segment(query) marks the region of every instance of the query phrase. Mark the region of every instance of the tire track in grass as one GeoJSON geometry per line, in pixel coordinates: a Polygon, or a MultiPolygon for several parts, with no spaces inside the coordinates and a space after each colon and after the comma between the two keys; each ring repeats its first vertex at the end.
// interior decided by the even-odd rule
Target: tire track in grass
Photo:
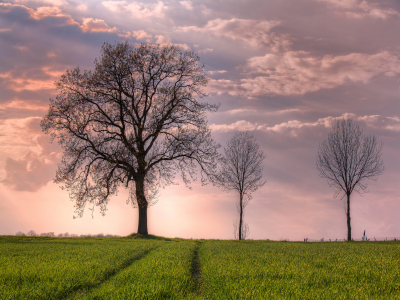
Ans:
{"type": "Polygon", "coordinates": [[[112,269],[105,273],[101,279],[95,284],[91,284],[83,286],[77,286],[70,291],[67,295],[58,299],[79,299],[79,295],[85,294],[92,289],[97,287],[109,280],[116,275],[133,264],[135,262],[140,260],[146,256],[151,252],[165,245],[159,245],[135,255],[126,260],[120,265],[116,268],[112,269]]]}
{"type": "Polygon", "coordinates": [[[200,259],[199,258],[199,250],[200,246],[202,243],[198,241],[196,241],[196,246],[194,250],[193,249],[192,268],[192,277],[195,284],[195,289],[197,294],[200,295],[202,294],[201,279],[200,259]]]}

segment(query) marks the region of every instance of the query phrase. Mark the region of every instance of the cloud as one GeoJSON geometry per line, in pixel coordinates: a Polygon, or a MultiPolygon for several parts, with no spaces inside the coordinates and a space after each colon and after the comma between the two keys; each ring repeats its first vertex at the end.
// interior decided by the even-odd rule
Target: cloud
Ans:
{"type": "Polygon", "coordinates": [[[66,23],[70,25],[78,24],[70,15],[63,13],[61,9],[59,7],[55,6],[50,6],[38,7],[36,10],[25,6],[24,5],[5,3],[0,3],[0,12],[8,12],[12,10],[14,8],[20,7],[21,8],[26,9],[30,16],[32,18],[36,20],[40,20],[47,17],[62,17],[67,19],[66,23]]]}
{"type": "MultiPolygon", "coordinates": [[[[386,117],[378,115],[372,115],[360,116],[350,113],[345,113],[338,117],[329,116],[324,118],[321,118],[314,122],[302,122],[298,120],[291,120],[270,126],[266,124],[251,123],[250,121],[241,120],[231,124],[220,124],[218,125],[214,124],[210,125],[210,129],[217,132],[240,131],[255,131],[272,132],[285,133],[291,136],[297,136],[300,130],[307,128],[330,128],[334,124],[335,120],[343,118],[351,118],[356,121],[363,123],[368,127],[380,130],[399,132],[400,130],[400,118],[396,117],[386,117]]],[[[239,114],[245,111],[252,112],[254,111],[244,109],[238,111],[239,114]]]]}
{"type": "Polygon", "coordinates": [[[379,7],[380,3],[379,2],[371,3],[364,0],[360,1],[361,0],[317,0],[319,1],[326,2],[332,8],[340,9],[338,10],[343,13],[348,17],[351,18],[363,19],[361,18],[369,17],[379,19],[385,19],[391,16],[400,16],[400,13],[393,9],[385,9],[379,7]]]}
{"type": "Polygon", "coordinates": [[[75,8],[79,11],[86,11],[88,7],[87,4],[81,4],[79,5],[75,8]]]}
{"type": "Polygon", "coordinates": [[[235,131],[252,131],[257,130],[261,127],[256,123],[257,124],[251,124],[253,123],[243,120],[241,120],[234,123],[227,125],[229,124],[221,124],[219,125],[213,124],[209,126],[212,131],[222,132],[235,131]]]}
{"type": "Polygon", "coordinates": [[[16,3],[25,3],[30,2],[42,4],[47,4],[55,6],[59,6],[66,5],[69,3],[65,0],[15,0],[16,3]]]}
{"type": "Polygon", "coordinates": [[[133,37],[137,39],[138,40],[146,40],[147,42],[151,42],[152,35],[148,33],[143,30],[139,30],[137,31],[131,31],[133,32],[126,31],[122,33],[118,34],[119,36],[127,38],[133,37]]]}
{"type": "Polygon", "coordinates": [[[368,83],[375,76],[381,74],[388,76],[394,76],[400,74],[400,60],[397,56],[386,51],[375,54],[352,53],[347,55],[339,56],[326,55],[322,57],[312,57],[309,52],[299,51],[288,51],[281,55],[273,54],[267,54],[263,56],[250,58],[248,61],[247,77],[236,82],[222,79],[216,80],[210,82],[209,92],[220,94],[223,93],[246,96],[250,98],[269,94],[282,95],[299,95],[324,89],[328,89],[349,83],[356,82],[368,83]]]}
{"type": "Polygon", "coordinates": [[[166,37],[162,35],[156,35],[156,44],[165,45],[171,44],[175,46],[179,47],[186,51],[188,51],[192,49],[186,44],[180,44],[172,43],[170,38],[166,37]]]}
{"type": "Polygon", "coordinates": [[[193,10],[193,5],[191,1],[185,0],[187,1],[180,1],[180,4],[186,8],[188,10],[193,10]]]}
{"type": "Polygon", "coordinates": [[[113,12],[119,13],[126,12],[133,18],[140,19],[165,18],[165,12],[167,8],[161,0],[156,3],[150,3],[146,4],[134,1],[133,2],[121,1],[103,1],[102,3],[104,7],[113,12]]]}
{"type": "Polygon", "coordinates": [[[207,74],[212,75],[218,74],[222,74],[228,72],[225,70],[215,70],[211,71],[206,71],[207,74]]]}
{"type": "Polygon", "coordinates": [[[140,30],[138,31],[132,31],[132,36],[139,40],[149,39],[152,38],[152,35],[145,32],[146,31],[140,30]]]}
{"type": "Polygon", "coordinates": [[[112,28],[107,25],[104,20],[100,19],[87,18],[83,18],[83,21],[81,26],[79,27],[81,28],[83,32],[116,32],[118,28],[114,27],[112,28]]]}
{"type": "Polygon", "coordinates": [[[17,92],[20,92],[24,90],[34,91],[45,90],[55,90],[55,86],[54,84],[55,80],[60,78],[60,77],[64,72],[52,69],[49,67],[43,67],[35,72],[37,72],[37,78],[27,77],[29,76],[25,75],[18,77],[9,72],[4,73],[0,73],[0,79],[3,79],[6,87],[7,88],[17,92]]]}
{"type": "Polygon", "coordinates": [[[5,179],[0,180],[0,182],[12,189],[18,191],[26,191],[35,192],[45,185],[54,177],[55,171],[55,166],[53,161],[44,156],[40,156],[33,152],[29,151],[23,157],[16,159],[10,157],[6,157],[5,166],[6,175],[5,179]]]}
{"type": "Polygon", "coordinates": [[[278,21],[263,21],[233,18],[228,20],[216,19],[210,21],[203,27],[192,26],[180,27],[179,30],[184,32],[193,31],[209,34],[219,37],[225,37],[234,40],[239,40],[244,42],[249,45],[256,47],[261,46],[270,46],[276,50],[280,47],[287,47],[290,43],[287,37],[283,35],[277,35],[269,31],[273,28],[281,23],[278,21]]]}
{"type": "Polygon", "coordinates": [[[26,101],[18,99],[14,99],[12,100],[4,103],[0,103],[0,111],[3,110],[13,109],[18,110],[32,110],[34,111],[39,110],[44,111],[48,109],[50,107],[47,105],[37,101],[26,101]]]}
{"type": "Polygon", "coordinates": [[[57,144],[49,144],[49,138],[42,133],[39,124],[41,118],[37,117],[30,117],[28,118],[0,120],[0,152],[5,164],[5,177],[0,182],[14,190],[21,191],[36,191],[49,182],[54,176],[56,167],[56,163],[61,157],[61,150],[57,144]]]}

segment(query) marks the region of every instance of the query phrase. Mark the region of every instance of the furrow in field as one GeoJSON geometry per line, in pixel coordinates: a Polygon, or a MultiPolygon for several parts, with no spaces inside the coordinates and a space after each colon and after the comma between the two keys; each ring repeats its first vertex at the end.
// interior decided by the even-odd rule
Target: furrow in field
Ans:
{"type": "Polygon", "coordinates": [[[115,268],[108,271],[94,284],[82,286],[76,286],[69,294],[61,299],[79,299],[82,294],[87,294],[91,290],[99,286],[105,282],[112,279],[115,275],[116,276],[125,269],[127,268],[137,261],[143,258],[156,249],[164,245],[159,245],[142,252],[137,253],[124,261],[119,265],[115,268]]]}
{"type": "Polygon", "coordinates": [[[201,291],[201,276],[200,267],[199,250],[201,243],[202,242],[196,242],[196,246],[193,250],[192,267],[192,276],[195,286],[196,290],[200,295],[201,291]]]}
{"type": "Polygon", "coordinates": [[[4,300],[11,299],[63,299],[80,289],[84,290],[90,287],[96,286],[129,265],[133,259],[141,256],[150,250],[164,244],[164,241],[144,241],[121,238],[90,238],[86,239],[76,238],[67,239],[45,238],[28,238],[8,237],[0,240],[0,299],[4,300]]]}
{"type": "Polygon", "coordinates": [[[192,273],[193,253],[197,246],[196,242],[188,241],[183,241],[177,242],[168,242],[163,246],[154,250],[148,255],[137,261],[97,287],[85,294],[75,295],[69,299],[78,299],[82,300],[87,299],[193,299],[197,298],[196,288],[192,273]]]}

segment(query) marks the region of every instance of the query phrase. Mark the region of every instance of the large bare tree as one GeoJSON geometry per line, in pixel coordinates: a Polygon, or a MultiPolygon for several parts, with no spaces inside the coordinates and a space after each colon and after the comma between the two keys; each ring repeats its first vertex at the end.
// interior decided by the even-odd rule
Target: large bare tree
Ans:
{"type": "Polygon", "coordinates": [[[354,190],[360,194],[367,192],[367,184],[363,181],[370,179],[376,181],[378,177],[384,170],[383,160],[381,158],[382,143],[378,143],[374,135],[365,136],[359,126],[350,118],[346,119],[340,119],[335,122],[330,133],[328,135],[328,139],[319,145],[317,160],[317,168],[320,172],[320,176],[327,179],[329,185],[337,189],[335,196],[336,198],[342,191],[347,198],[347,202],[345,208],[347,220],[348,235],[346,236],[349,242],[351,239],[350,197],[354,190]]]}
{"type": "Polygon", "coordinates": [[[259,146],[254,136],[246,132],[242,132],[234,135],[232,139],[227,144],[226,148],[224,148],[224,155],[221,159],[219,176],[216,182],[219,185],[226,191],[236,190],[239,194],[239,200],[237,204],[237,208],[239,213],[239,224],[234,226],[234,235],[236,239],[236,231],[238,231],[238,239],[243,240],[243,234],[248,235],[249,231],[248,225],[243,221],[244,211],[245,208],[251,199],[251,193],[255,191],[266,183],[262,179],[262,162],[265,157],[264,153],[259,148],[259,146]]]}
{"type": "Polygon", "coordinates": [[[100,58],[95,60],[94,71],[80,71],[79,67],[66,72],[56,84],[59,92],[55,99],[51,99],[49,111],[41,122],[42,130],[57,139],[63,150],[63,156],[54,180],[68,190],[75,206],[77,216],[82,217],[85,206],[89,203],[92,208],[99,206],[103,216],[110,197],[116,194],[120,186],[130,188],[131,202],[139,207],[138,234],[148,234],[147,219],[147,210],[159,188],[173,183],[176,172],[180,173],[186,185],[196,178],[196,172],[200,170],[202,183],[207,183],[216,167],[219,145],[212,140],[206,119],[206,112],[218,110],[218,105],[198,101],[206,96],[203,90],[209,80],[204,76],[204,66],[199,65],[199,57],[195,52],[183,51],[172,45],[163,46],[150,44],[135,46],[126,42],[113,45],[106,43],[102,46],[100,58]]]}

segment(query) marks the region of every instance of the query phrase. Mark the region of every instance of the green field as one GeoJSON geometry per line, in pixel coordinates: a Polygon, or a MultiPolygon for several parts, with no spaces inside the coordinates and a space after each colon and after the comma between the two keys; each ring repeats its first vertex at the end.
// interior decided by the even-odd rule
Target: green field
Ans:
{"type": "Polygon", "coordinates": [[[400,299],[400,241],[380,242],[324,242],[314,243],[259,241],[229,241],[166,239],[153,237],[149,239],[119,238],[66,238],[20,237],[2,236],[0,240],[0,299],[291,299],[400,299]]]}

